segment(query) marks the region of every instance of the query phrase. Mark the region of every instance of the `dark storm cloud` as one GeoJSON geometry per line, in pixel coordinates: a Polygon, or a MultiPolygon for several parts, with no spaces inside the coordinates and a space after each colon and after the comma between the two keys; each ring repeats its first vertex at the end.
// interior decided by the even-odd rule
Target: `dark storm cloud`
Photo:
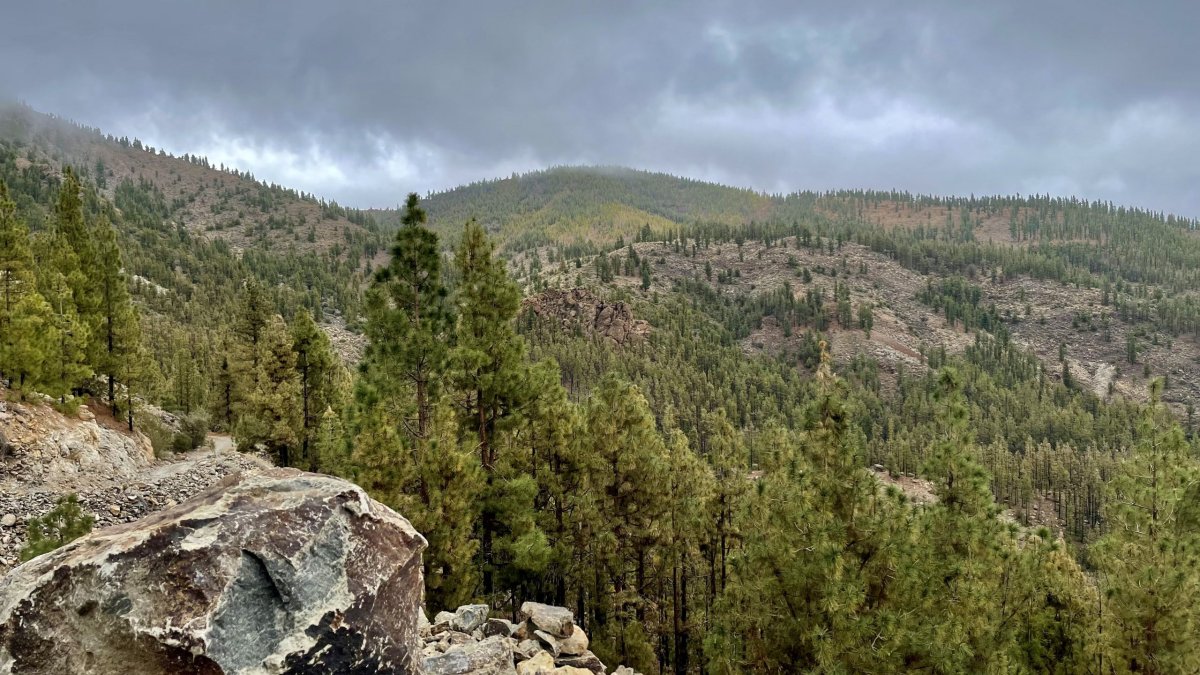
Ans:
{"type": "Polygon", "coordinates": [[[115,0],[87,3],[46,1],[4,10],[5,37],[0,43],[0,90],[36,107],[181,152],[195,152],[254,171],[256,175],[361,205],[393,205],[403,191],[446,188],[467,181],[560,163],[625,164],[779,191],[810,188],[873,187],[944,193],[1041,192],[1068,193],[1199,215],[1200,89],[1193,83],[1200,61],[1191,36],[1200,14],[1191,2],[863,2],[523,2],[185,2],[181,0],[115,0]]]}

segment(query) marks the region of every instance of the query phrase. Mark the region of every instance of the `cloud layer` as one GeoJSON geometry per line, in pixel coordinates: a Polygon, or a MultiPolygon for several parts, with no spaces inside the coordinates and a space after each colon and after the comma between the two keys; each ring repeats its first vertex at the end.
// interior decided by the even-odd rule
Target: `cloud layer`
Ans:
{"type": "Polygon", "coordinates": [[[710,2],[473,2],[399,3],[390,1],[257,3],[241,1],[113,0],[97,4],[46,0],[6,9],[7,35],[0,43],[0,94],[108,131],[251,170],[258,176],[360,206],[394,206],[408,190],[427,191],[554,164],[585,163],[629,165],[779,192],[847,186],[943,193],[1070,193],[1200,217],[1200,85],[1200,52],[1192,44],[1200,7],[1190,2],[710,2]]]}

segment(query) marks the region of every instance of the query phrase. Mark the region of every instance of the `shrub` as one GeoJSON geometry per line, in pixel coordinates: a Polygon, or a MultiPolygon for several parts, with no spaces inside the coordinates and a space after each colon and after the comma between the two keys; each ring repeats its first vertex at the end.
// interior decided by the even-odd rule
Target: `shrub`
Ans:
{"type": "Polygon", "coordinates": [[[180,419],[180,430],[173,439],[172,446],[176,452],[185,452],[193,450],[201,446],[204,442],[210,427],[210,418],[206,412],[194,412],[180,419]]]}
{"type": "Polygon", "coordinates": [[[213,424],[208,412],[200,411],[191,413],[179,420],[179,433],[174,442],[179,443],[179,436],[183,437],[186,442],[188,451],[203,446],[205,437],[209,435],[209,428],[213,424]]]}
{"type": "Polygon", "coordinates": [[[175,433],[155,417],[148,415],[139,420],[139,428],[150,440],[155,456],[161,458],[173,450],[175,433]]]}
{"type": "Polygon", "coordinates": [[[27,544],[20,552],[20,560],[25,561],[54,550],[90,532],[94,523],[93,516],[84,513],[80,507],[76,495],[72,494],[60,497],[55,508],[42,517],[30,519],[27,525],[27,544]]]}

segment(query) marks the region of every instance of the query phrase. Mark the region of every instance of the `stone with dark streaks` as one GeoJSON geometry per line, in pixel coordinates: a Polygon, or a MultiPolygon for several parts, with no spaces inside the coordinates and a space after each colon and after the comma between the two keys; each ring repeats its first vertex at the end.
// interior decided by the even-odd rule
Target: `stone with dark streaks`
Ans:
{"type": "Polygon", "coordinates": [[[246,477],[235,477],[179,505],[138,521],[98,530],[55,551],[25,563],[0,580],[0,673],[117,673],[135,675],[166,673],[337,673],[360,674],[420,672],[421,648],[418,623],[423,591],[421,553],[427,543],[403,517],[371,499],[357,486],[335,478],[288,469],[274,469],[246,477]]]}

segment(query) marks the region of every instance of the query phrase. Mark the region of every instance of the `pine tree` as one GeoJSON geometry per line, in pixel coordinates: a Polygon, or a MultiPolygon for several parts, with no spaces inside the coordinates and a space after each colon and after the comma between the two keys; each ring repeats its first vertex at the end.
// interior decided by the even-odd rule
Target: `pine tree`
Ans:
{"type": "Polygon", "coordinates": [[[236,360],[233,366],[233,371],[245,377],[247,373],[251,373],[258,367],[259,345],[273,313],[266,292],[259,281],[252,277],[244,282],[240,294],[237,312],[233,326],[233,332],[237,340],[235,351],[236,360]]]}
{"type": "Polygon", "coordinates": [[[1161,380],[1155,380],[1151,387],[1151,401],[1139,421],[1139,441],[1132,454],[1122,462],[1108,484],[1110,493],[1105,510],[1110,532],[1094,545],[1090,554],[1101,573],[1102,615],[1105,666],[1103,672],[1167,673],[1196,672],[1200,667],[1200,611],[1194,601],[1200,589],[1200,466],[1191,453],[1181,427],[1167,416],[1161,401],[1161,380]]]}
{"type": "Polygon", "coordinates": [[[0,180],[0,377],[12,375],[10,362],[4,355],[13,353],[17,341],[27,337],[18,335],[12,324],[17,304],[28,294],[35,292],[32,255],[29,246],[29,232],[23,222],[18,219],[14,202],[10,199],[6,185],[0,180]]]}
{"type": "Polygon", "coordinates": [[[899,640],[905,663],[946,672],[978,672],[996,668],[1009,650],[1016,626],[1002,620],[996,598],[1012,543],[1010,531],[996,518],[998,512],[989,486],[990,476],[973,455],[976,450],[959,371],[948,367],[938,372],[938,429],[922,472],[933,482],[937,501],[923,510],[916,526],[919,545],[908,549],[912,558],[905,562],[899,585],[919,620],[906,625],[899,640]]]}
{"type": "Polygon", "coordinates": [[[216,417],[226,419],[232,433],[255,406],[251,399],[260,388],[261,358],[267,350],[263,344],[274,314],[271,310],[264,289],[256,279],[248,278],[244,282],[240,291],[232,327],[233,339],[224,357],[223,366],[216,383],[222,390],[217,393],[218,408],[216,417]]]}
{"type": "Polygon", "coordinates": [[[347,439],[341,417],[331,406],[322,413],[319,424],[313,436],[310,448],[310,452],[314,459],[316,471],[339,476],[349,476],[352,470],[348,465],[347,439]]]}
{"type": "Polygon", "coordinates": [[[335,377],[337,366],[327,335],[317,326],[308,310],[300,310],[292,322],[291,337],[300,391],[301,432],[300,455],[293,458],[294,462],[312,471],[316,466],[315,456],[309,452],[312,438],[321,422],[324,411],[334,403],[336,386],[335,377]]]}
{"type": "Polygon", "coordinates": [[[52,311],[52,323],[57,340],[51,360],[45,367],[39,389],[51,396],[64,400],[69,393],[93,374],[89,366],[86,349],[89,342],[89,327],[76,312],[72,289],[63,275],[51,271],[43,293],[52,311]]]}
{"type": "Polygon", "coordinates": [[[91,233],[86,226],[80,183],[76,174],[69,166],[63,169],[63,179],[55,209],[54,246],[58,249],[54,257],[55,269],[65,277],[71,285],[77,313],[91,330],[98,321],[98,297],[95,287],[90,283],[89,275],[97,263],[95,244],[91,233]]]}
{"type": "Polygon", "coordinates": [[[274,315],[265,324],[260,334],[254,361],[257,365],[238,415],[235,433],[239,446],[250,448],[260,444],[283,466],[290,466],[293,452],[299,447],[301,430],[300,385],[296,369],[295,356],[286,325],[281,317],[274,315]]]}
{"type": "Polygon", "coordinates": [[[97,374],[104,376],[107,382],[108,398],[116,414],[116,389],[117,375],[124,361],[132,357],[137,348],[138,330],[136,313],[131,303],[127,280],[122,268],[120,251],[114,229],[107,219],[101,217],[96,224],[93,240],[95,252],[95,267],[86,271],[97,302],[97,313],[98,325],[92,326],[89,360],[97,374]]]}
{"type": "Polygon", "coordinates": [[[39,388],[52,375],[56,361],[55,356],[60,344],[60,337],[55,323],[53,309],[38,292],[26,293],[16,304],[10,316],[9,331],[0,347],[0,367],[22,393],[39,388]]]}
{"type": "MultiPolygon", "coordinates": [[[[901,521],[894,502],[880,493],[874,478],[863,468],[864,439],[851,424],[854,404],[845,382],[833,376],[828,353],[822,349],[817,395],[806,410],[806,428],[796,452],[779,451],[747,499],[747,507],[739,522],[745,545],[734,558],[732,576],[714,612],[714,627],[706,646],[715,671],[722,673],[750,671],[859,672],[900,670],[888,663],[892,637],[888,628],[894,546],[901,521]]],[[[786,438],[773,438],[772,444],[787,445],[786,438]]]]}
{"type": "MultiPolygon", "coordinates": [[[[455,298],[458,315],[454,347],[450,356],[450,371],[462,426],[471,430],[488,483],[488,496],[499,499],[503,494],[494,489],[499,447],[496,436],[505,424],[536,397],[536,392],[529,386],[524,343],[515,330],[515,317],[519,306],[520,292],[505,270],[503,261],[494,257],[492,247],[480,225],[473,220],[466,226],[456,257],[457,284],[455,298]]],[[[485,595],[493,593],[496,562],[494,558],[493,539],[499,526],[498,501],[484,505],[481,523],[481,550],[485,595]]]]}
{"type": "Polygon", "coordinates": [[[701,443],[702,454],[713,468],[715,480],[715,487],[709,507],[711,517],[714,527],[707,549],[709,568],[708,582],[710,596],[714,598],[722,592],[727,582],[729,553],[738,535],[737,525],[734,517],[740,507],[740,501],[747,490],[748,458],[742,438],[729,421],[722,408],[704,415],[701,443]]]}
{"type": "Polygon", "coordinates": [[[23,295],[34,290],[33,261],[29,246],[29,230],[17,216],[15,204],[9,196],[8,189],[4,182],[0,180],[0,335],[2,335],[10,314],[23,295]]]}
{"type": "Polygon", "coordinates": [[[569,588],[581,588],[583,546],[578,533],[586,499],[582,495],[586,478],[586,459],[581,442],[583,423],[578,407],[568,399],[567,393],[558,380],[560,371],[554,362],[543,362],[535,367],[534,380],[543,382],[535,385],[542,393],[513,433],[521,447],[519,456],[515,457],[512,463],[527,466],[527,472],[535,479],[538,489],[534,505],[538,518],[537,526],[546,536],[550,562],[545,575],[536,581],[525,579],[523,584],[532,598],[563,606],[567,605],[569,588]]]}
{"type": "Polygon", "coordinates": [[[664,616],[663,625],[669,625],[671,642],[663,660],[670,664],[677,675],[687,675],[702,643],[699,639],[693,641],[693,636],[702,637],[692,597],[696,590],[689,592],[689,582],[695,590],[694,580],[700,573],[700,547],[708,538],[708,524],[705,519],[707,505],[712,497],[714,480],[711,469],[689,447],[686,436],[674,426],[669,410],[663,425],[669,429],[666,442],[669,470],[665,540],[662,555],[666,557],[670,578],[669,618],[664,616]]]}
{"type": "Polygon", "coordinates": [[[1009,658],[1010,670],[1029,672],[1068,674],[1090,672],[1096,663],[1097,639],[1099,635],[1096,589],[1061,540],[1054,541],[1044,528],[1035,533],[1027,533],[1025,538],[1006,560],[1003,576],[999,581],[999,591],[992,600],[1000,605],[999,618],[1012,626],[1016,635],[1009,658]]]}
{"type": "Polygon", "coordinates": [[[639,623],[645,620],[646,602],[642,596],[650,553],[664,537],[662,517],[668,509],[663,485],[668,484],[667,451],[658,433],[647,400],[634,386],[609,374],[600,382],[588,403],[586,417],[586,452],[591,464],[589,481],[595,519],[591,533],[596,585],[592,590],[593,650],[643,671],[652,667],[653,652],[639,623]]]}
{"type": "Polygon", "coordinates": [[[116,377],[124,386],[124,402],[123,409],[126,419],[126,426],[130,432],[135,431],[138,396],[144,401],[154,400],[157,396],[156,391],[161,382],[162,376],[141,338],[141,326],[135,314],[123,329],[123,335],[127,336],[130,347],[125,358],[120,360],[116,377]]]}
{"type": "Polygon", "coordinates": [[[221,350],[221,361],[215,376],[212,380],[213,391],[210,398],[212,407],[212,415],[216,428],[228,431],[234,427],[234,409],[237,399],[236,389],[237,385],[235,370],[235,366],[230,356],[227,341],[221,350]]]}
{"type": "Polygon", "coordinates": [[[377,273],[369,309],[377,315],[388,314],[369,324],[378,334],[370,336],[376,348],[386,353],[387,366],[412,388],[417,419],[407,430],[412,437],[423,438],[427,436],[432,403],[438,397],[448,349],[446,339],[452,324],[441,275],[438,236],[425,227],[426,213],[420,208],[418,196],[413,193],[408,195],[402,217],[402,226],[397,233],[389,265],[377,273]]]}
{"type": "Polygon", "coordinates": [[[474,454],[474,445],[460,440],[452,404],[446,399],[432,408],[427,429],[428,438],[419,444],[422,450],[418,469],[421,483],[426,486],[426,494],[417,510],[418,518],[414,523],[430,542],[424,558],[428,598],[431,607],[452,608],[468,602],[475,592],[479,575],[472,563],[479,544],[475,529],[479,514],[484,478],[474,454]]]}

